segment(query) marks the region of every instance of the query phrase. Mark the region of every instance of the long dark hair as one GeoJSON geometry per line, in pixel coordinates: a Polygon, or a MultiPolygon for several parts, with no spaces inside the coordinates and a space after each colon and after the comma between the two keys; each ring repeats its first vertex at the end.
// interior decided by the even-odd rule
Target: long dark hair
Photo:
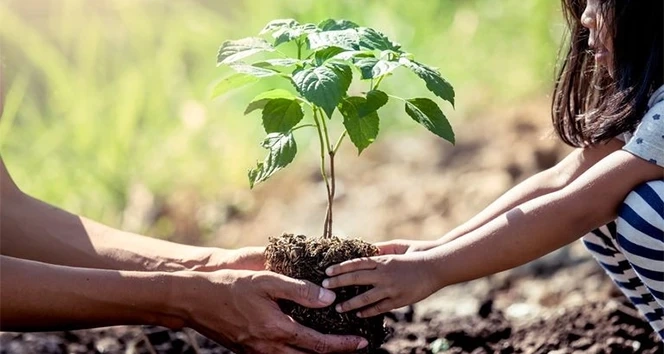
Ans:
{"type": "Polygon", "coordinates": [[[589,30],[581,26],[581,16],[588,0],[562,0],[563,11],[569,26],[570,42],[561,49],[561,53],[567,52],[559,69],[552,104],[552,120],[557,133],[565,143],[576,147],[580,147],[607,142],[618,135],[635,129],[646,110],[650,95],[663,84],[664,9],[663,0],[601,0],[600,10],[604,19],[608,19],[609,33],[613,42],[613,66],[611,74],[605,69],[596,67],[593,54],[588,46],[589,30]]]}

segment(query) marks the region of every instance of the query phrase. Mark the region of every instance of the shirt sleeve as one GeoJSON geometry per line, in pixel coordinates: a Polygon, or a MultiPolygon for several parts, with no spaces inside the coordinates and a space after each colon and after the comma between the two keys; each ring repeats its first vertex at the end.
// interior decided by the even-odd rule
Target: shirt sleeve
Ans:
{"type": "Polygon", "coordinates": [[[660,166],[664,168],[664,102],[660,102],[652,107],[646,114],[635,131],[633,136],[626,144],[623,149],[645,160],[660,166]]]}

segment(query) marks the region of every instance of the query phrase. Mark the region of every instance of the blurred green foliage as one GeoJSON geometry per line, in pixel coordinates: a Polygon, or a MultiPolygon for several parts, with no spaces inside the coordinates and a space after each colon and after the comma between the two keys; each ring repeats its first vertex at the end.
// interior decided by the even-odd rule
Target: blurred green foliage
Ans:
{"type": "MultiPolygon", "coordinates": [[[[215,66],[216,51],[221,41],[255,35],[270,19],[291,17],[303,22],[316,22],[328,18],[345,18],[382,31],[411,50],[419,60],[436,66],[457,90],[457,111],[451,114],[453,122],[493,104],[517,104],[530,96],[545,94],[551,85],[558,44],[564,29],[556,0],[417,0],[345,0],[325,1],[303,0],[227,0],[1,0],[0,5],[0,53],[7,96],[0,127],[0,153],[20,187],[32,195],[65,208],[116,226],[120,224],[130,184],[141,183],[160,196],[182,188],[191,189],[208,199],[218,197],[223,191],[248,187],[246,171],[263,153],[258,145],[263,134],[258,124],[245,124],[246,120],[260,118],[241,115],[244,108],[241,104],[272,84],[251,87],[213,102],[208,97],[212,83],[230,72],[215,66]]],[[[426,92],[418,78],[400,76],[387,85],[398,85],[404,97],[426,92]]],[[[413,121],[403,126],[385,119],[381,127],[390,126],[393,131],[414,126],[413,121]]],[[[404,114],[399,106],[394,114],[404,114]]]]}

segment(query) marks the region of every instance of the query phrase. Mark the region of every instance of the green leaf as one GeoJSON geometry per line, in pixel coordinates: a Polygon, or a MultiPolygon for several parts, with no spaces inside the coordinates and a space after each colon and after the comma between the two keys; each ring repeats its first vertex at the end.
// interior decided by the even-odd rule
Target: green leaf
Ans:
{"type": "Polygon", "coordinates": [[[249,171],[248,175],[251,189],[257,184],[266,180],[274,174],[292,162],[297,152],[297,147],[292,132],[286,133],[274,133],[268,134],[262,144],[263,147],[269,150],[268,156],[261,162],[257,163],[257,166],[249,171]]]}
{"type": "Polygon", "coordinates": [[[453,144],[455,143],[455,137],[451,125],[441,110],[435,102],[427,98],[416,98],[412,99],[406,100],[405,107],[407,114],[413,118],[417,122],[425,127],[430,131],[453,144]]]}
{"type": "Polygon", "coordinates": [[[455,93],[452,85],[443,78],[437,70],[425,65],[402,57],[399,61],[401,64],[407,67],[425,81],[427,88],[437,96],[449,102],[454,106],[455,93]]]}
{"type": "Polygon", "coordinates": [[[339,109],[344,118],[343,123],[351,140],[358,150],[358,156],[367,147],[376,140],[379,130],[379,118],[376,110],[371,110],[367,108],[367,99],[363,97],[358,97],[355,96],[344,98],[341,102],[339,109]]]}
{"type": "Polygon", "coordinates": [[[354,65],[360,70],[361,74],[361,79],[371,79],[373,76],[373,67],[375,66],[378,61],[378,59],[374,58],[362,58],[354,62],[354,65]]]}
{"type": "Polygon", "coordinates": [[[391,50],[395,51],[400,52],[401,45],[397,43],[391,41],[387,36],[380,32],[374,29],[362,27],[357,29],[359,36],[359,43],[360,47],[373,50],[391,50]]]}
{"type": "Polygon", "coordinates": [[[232,63],[257,53],[266,51],[270,52],[275,49],[268,42],[261,38],[255,37],[250,37],[237,40],[231,40],[223,42],[219,49],[217,57],[217,65],[232,63]]]}
{"type": "Polygon", "coordinates": [[[344,30],[336,30],[321,32],[310,33],[307,37],[310,49],[315,51],[321,48],[334,46],[349,50],[360,50],[359,43],[360,40],[358,32],[354,29],[346,29],[344,30]]]}
{"type": "Polygon", "coordinates": [[[303,119],[304,113],[298,101],[294,99],[276,98],[268,101],[265,105],[262,112],[263,125],[267,133],[282,132],[288,132],[298,123],[303,119]]]}
{"type": "Polygon", "coordinates": [[[328,60],[333,58],[339,54],[347,51],[348,50],[338,47],[333,46],[325,48],[319,50],[314,53],[314,62],[317,67],[323,64],[328,60]]]}
{"type": "Polygon", "coordinates": [[[389,74],[401,65],[397,62],[391,61],[379,60],[373,68],[372,71],[372,78],[378,78],[389,74]]]}
{"type": "Polygon", "coordinates": [[[363,115],[368,114],[368,112],[376,111],[385,105],[388,101],[388,96],[385,92],[378,90],[372,90],[366,93],[366,99],[366,106],[365,104],[366,111],[359,112],[363,115]]]}
{"type": "Polygon", "coordinates": [[[282,89],[275,89],[268,91],[264,92],[256,96],[249,104],[246,109],[244,113],[245,115],[250,113],[258,109],[263,109],[267,103],[271,100],[280,98],[291,99],[297,98],[289,91],[282,89]]]}
{"type": "Polygon", "coordinates": [[[347,50],[345,51],[340,53],[334,56],[333,59],[346,60],[350,60],[356,58],[363,58],[372,57],[372,59],[375,55],[372,51],[364,50],[357,51],[355,50],[347,50]]]}
{"type": "Polygon", "coordinates": [[[314,24],[308,24],[300,25],[295,19],[278,19],[270,22],[261,30],[260,35],[272,32],[272,36],[275,38],[274,47],[275,47],[299,38],[308,33],[318,31],[318,27],[314,24]]]}
{"type": "Polygon", "coordinates": [[[293,82],[300,95],[312,103],[322,108],[330,119],[335,108],[346,93],[352,80],[352,70],[348,65],[329,62],[322,66],[311,68],[296,70],[293,75],[293,82]]]}
{"type": "Polygon", "coordinates": [[[215,98],[220,96],[232,90],[251,83],[257,82],[259,79],[256,77],[248,74],[236,73],[221,80],[212,88],[211,98],[215,98]]]}
{"type": "Polygon", "coordinates": [[[289,28],[285,27],[278,29],[272,34],[275,39],[274,46],[276,47],[280,45],[300,38],[307,34],[319,31],[318,27],[313,24],[305,24],[303,25],[299,25],[293,28],[289,28]]]}
{"type": "Polygon", "coordinates": [[[360,26],[355,23],[351,21],[347,20],[340,20],[328,19],[321,22],[318,26],[322,31],[341,30],[358,28],[360,26]]]}
{"type": "Polygon", "coordinates": [[[252,65],[257,67],[261,67],[261,68],[273,66],[282,67],[288,67],[300,64],[302,63],[302,60],[291,58],[279,58],[275,59],[269,59],[253,63],[252,65]]]}
{"type": "Polygon", "coordinates": [[[373,58],[363,58],[356,61],[355,64],[360,70],[362,75],[361,79],[375,79],[389,74],[401,65],[397,62],[373,58]]]}
{"type": "Polygon", "coordinates": [[[263,28],[259,34],[263,35],[264,34],[272,32],[282,28],[294,28],[300,25],[297,20],[291,19],[277,19],[271,21],[263,28]]]}
{"type": "Polygon", "coordinates": [[[282,73],[274,70],[268,69],[263,68],[252,65],[242,64],[231,64],[230,67],[234,70],[239,73],[250,75],[259,78],[268,77],[278,75],[282,73]]]}

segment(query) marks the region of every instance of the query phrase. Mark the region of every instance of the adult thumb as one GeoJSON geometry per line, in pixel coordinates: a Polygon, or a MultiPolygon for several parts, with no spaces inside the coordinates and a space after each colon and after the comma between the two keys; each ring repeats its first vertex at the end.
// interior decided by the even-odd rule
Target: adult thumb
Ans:
{"type": "Polygon", "coordinates": [[[306,307],[315,308],[320,308],[332,305],[336,297],[334,292],[316,285],[308,281],[295,279],[279,274],[274,274],[274,282],[271,295],[275,298],[290,300],[306,307]]]}

